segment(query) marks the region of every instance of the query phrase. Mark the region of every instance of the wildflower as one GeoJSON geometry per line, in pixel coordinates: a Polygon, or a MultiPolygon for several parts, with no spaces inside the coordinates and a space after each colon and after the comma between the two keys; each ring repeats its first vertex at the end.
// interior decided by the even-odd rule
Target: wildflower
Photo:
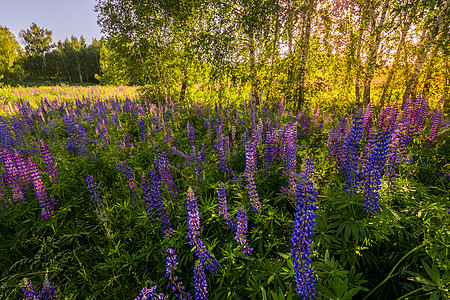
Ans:
{"type": "Polygon", "coordinates": [[[193,190],[189,186],[187,193],[187,198],[186,200],[188,216],[188,231],[189,243],[191,247],[194,247],[194,251],[202,263],[211,273],[216,274],[218,269],[220,265],[217,261],[206,248],[203,244],[200,238],[200,221],[197,202],[193,190]]]}
{"type": "Polygon", "coordinates": [[[194,270],[194,282],[195,290],[194,299],[197,300],[207,300],[207,293],[208,295],[207,287],[208,287],[204,270],[202,263],[198,259],[195,263],[194,270]]]}
{"type": "Polygon", "coordinates": [[[22,287],[23,296],[23,300],[38,300],[40,299],[37,291],[36,290],[37,287],[31,284],[33,283],[28,279],[26,278],[23,278],[22,283],[23,289],[22,287]]]}
{"type": "Polygon", "coordinates": [[[92,203],[102,210],[104,208],[102,199],[100,198],[98,189],[97,188],[97,183],[94,181],[96,180],[93,176],[89,175],[88,175],[86,179],[87,186],[91,195],[90,198],[91,196],[92,203]]]}
{"type": "Polygon", "coordinates": [[[185,288],[183,284],[174,273],[177,268],[178,263],[177,260],[177,256],[172,248],[168,248],[165,252],[169,255],[166,258],[166,272],[165,277],[170,280],[168,287],[171,288],[173,293],[175,293],[177,298],[183,300],[192,299],[192,297],[189,293],[185,291],[185,288]]]}
{"type": "Polygon", "coordinates": [[[227,201],[225,191],[225,185],[222,183],[220,183],[218,189],[219,209],[219,215],[223,217],[223,218],[227,223],[230,229],[234,231],[236,226],[236,225],[229,213],[228,214],[227,207],[227,201]]]}
{"type": "Polygon", "coordinates": [[[43,284],[42,295],[41,300],[48,300],[53,299],[55,300],[59,298],[56,295],[56,291],[54,287],[50,282],[47,275],[44,278],[43,284]]]}
{"type": "Polygon", "coordinates": [[[33,180],[35,190],[37,199],[41,208],[41,215],[43,219],[48,219],[53,213],[53,209],[56,203],[48,198],[48,197],[44,183],[42,182],[42,178],[37,166],[31,158],[28,158],[28,167],[30,175],[33,180]]]}
{"type": "Polygon", "coordinates": [[[46,166],[46,171],[49,177],[49,181],[55,185],[58,181],[58,172],[56,168],[54,160],[51,154],[48,149],[47,145],[41,140],[40,143],[40,148],[43,159],[46,166]]]}
{"type": "Polygon", "coordinates": [[[295,275],[295,279],[297,291],[297,295],[305,299],[311,299],[316,297],[315,287],[314,286],[315,280],[313,270],[310,266],[311,262],[310,256],[310,246],[312,242],[313,231],[315,222],[315,215],[314,211],[316,208],[315,203],[317,199],[317,192],[312,183],[308,178],[300,174],[297,178],[297,202],[293,233],[291,240],[291,256],[293,260],[293,264],[295,275]]]}
{"type": "Polygon", "coordinates": [[[238,244],[242,246],[241,252],[248,256],[251,256],[252,250],[253,250],[249,245],[246,239],[247,230],[248,226],[247,221],[247,215],[245,210],[242,206],[238,208],[237,217],[237,227],[236,234],[235,238],[238,243],[238,244]]]}

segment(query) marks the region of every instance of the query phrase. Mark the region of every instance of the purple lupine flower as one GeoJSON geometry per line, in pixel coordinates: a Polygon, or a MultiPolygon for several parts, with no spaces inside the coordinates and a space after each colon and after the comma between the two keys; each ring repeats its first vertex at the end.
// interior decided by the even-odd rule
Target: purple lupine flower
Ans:
{"type": "Polygon", "coordinates": [[[282,140],[281,142],[279,154],[280,158],[285,159],[287,154],[288,146],[291,144],[296,143],[297,139],[297,128],[292,118],[286,126],[282,136],[282,140]]]}
{"type": "Polygon", "coordinates": [[[144,122],[141,120],[138,121],[139,129],[139,130],[141,138],[142,143],[145,143],[147,141],[147,137],[146,128],[144,122]]]}
{"type": "Polygon", "coordinates": [[[28,168],[23,168],[23,159],[21,160],[22,170],[20,170],[16,164],[18,160],[20,161],[21,157],[16,150],[17,156],[13,156],[6,148],[3,148],[1,158],[5,169],[4,176],[7,185],[12,191],[12,202],[15,203],[19,202],[24,203],[25,201],[25,195],[23,189],[25,182],[29,181],[29,172],[26,172],[28,168]]]}
{"type": "Polygon", "coordinates": [[[391,110],[389,117],[388,131],[389,130],[390,131],[394,130],[394,127],[396,123],[398,114],[398,105],[399,104],[395,103],[391,110]]]}
{"type": "Polygon", "coordinates": [[[207,296],[208,292],[207,290],[208,286],[203,266],[200,260],[196,260],[194,268],[194,282],[195,290],[194,299],[197,300],[208,300],[207,296]]]}
{"type": "Polygon", "coordinates": [[[218,270],[221,266],[217,261],[206,248],[200,238],[200,219],[198,209],[198,205],[193,191],[191,187],[189,187],[187,192],[187,196],[186,200],[188,216],[188,231],[189,243],[191,247],[194,247],[194,251],[202,263],[211,273],[216,274],[218,270]]]}
{"type": "Polygon", "coordinates": [[[219,209],[219,215],[223,217],[223,218],[227,223],[230,229],[234,231],[236,226],[234,221],[231,216],[227,210],[227,201],[225,191],[225,185],[221,182],[219,185],[218,189],[219,209]]]}
{"type": "Polygon", "coordinates": [[[167,154],[164,152],[159,152],[159,150],[157,150],[157,155],[154,159],[154,164],[159,167],[158,168],[159,173],[162,181],[166,186],[169,192],[172,196],[173,197],[178,197],[178,192],[176,187],[175,182],[172,176],[170,168],[170,163],[167,154]]]}
{"type": "Polygon", "coordinates": [[[157,294],[155,291],[157,287],[156,285],[149,289],[146,287],[145,287],[141,290],[139,295],[134,299],[136,300],[168,300],[168,296],[166,296],[162,293],[157,294]]]}
{"type": "Polygon", "coordinates": [[[251,256],[252,250],[253,250],[249,245],[246,239],[247,230],[248,226],[247,219],[247,215],[245,210],[242,206],[238,208],[237,217],[237,227],[235,239],[238,243],[238,244],[242,246],[241,252],[247,256],[251,256]]]}
{"type": "Polygon", "coordinates": [[[103,207],[103,202],[101,198],[99,192],[97,188],[97,184],[94,177],[90,175],[88,175],[86,179],[87,186],[89,190],[90,195],[93,204],[100,209],[103,210],[104,206],[103,207]]]}
{"type": "Polygon", "coordinates": [[[28,278],[23,278],[22,283],[23,289],[22,287],[23,296],[23,300],[40,300],[40,298],[37,291],[36,290],[37,287],[33,285],[32,284],[31,280],[27,279],[28,278]]]}
{"type": "Polygon", "coordinates": [[[294,274],[296,285],[297,295],[305,299],[311,299],[316,297],[315,286],[314,288],[315,280],[313,270],[310,266],[311,262],[310,256],[310,246],[312,242],[313,231],[315,222],[315,215],[314,211],[316,207],[314,203],[317,201],[317,192],[312,183],[309,179],[301,175],[297,179],[297,202],[293,233],[291,240],[291,254],[295,275],[294,274]]]}
{"type": "Polygon", "coordinates": [[[347,193],[351,195],[356,193],[358,187],[359,181],[357,174],[358,166],[358,162],[357,147],[359,144],[362,136],[363,124],[362,112],[359,110],[354,117],[353,120],[350,131],[344,138],[344,167],[346,174],[347,179],[346,181],[347,189],[347,193]]]}
{"type": "Polygon", "coordinates": [[[51,201],[48,196],[46,190],[45,186],[42,180],[42,178],[37,166],[34,162],[30,156],[28,159],[28,167],[31,178],[32,176],[37,199],[41,208],[41,215],[43,219],[48,219],[53,213],[54,206],[56,205],[55,201],[51,201]]]}
{"type": "Polygon", "coordinates": [[[41,140],[40,141],[40,148],[43,159],[46,166],[46,170],[47,174],[49,177],[49,181],[54,184],[57,184],[59,179],[58,172],[56,168],[54,160],[51,154],[48,149],[47,145],[41,140]]]}
{"type": "Polygon", "coordinates": [[[187,292],[185,290],[183,283],[179,280],[177,276],[174,275],[174,272],[177,268],[178,263],[177,260],[177,256],[172,248],[168,248],[165,252],[169,255],[166,258],[166,272],[165,277],[170,280],[168,287],[171,288],[173,293],[175,293],[178,299],[187,300],[191,300],[192,296],[187,292]]]}
{"type": "Polygon", "coordinates": [[[437,136],[442,120],[442,112],[438,111],[439,112],[436,112],[430,124],[432,124],[432,127],[430,131],[430,135],[426,140],[424,144],[426,146],[431,147],[434,141],[436,140],[437,136]]]}
{"type": "Polygon", "coordinates": [[[256,134],[252,134],[251,140],[247,141],[245,149],[246,161],[246,166],[244,172],[247,173],[251,173],[253,174],[257,169],[257,161],[256,142],[257,144],[256,138],[256,134]]]}
{"type": "Polygon", "coordinates": [[[367,214],[370,210],[372,213],[376,213],[379,209],[379,191],[381,187],[381,181],[382,171],[385,166],[386,160],[388,155],[389,147],[389,136],[387,132],[383,132],[378,134],[376,143],[375,143],[373,148],[372,148],[367,161],[363,168],[364,182],[365,201],[363,209],[367,214]]]}
{"type": "Polygon", "coordinates": [[[293,143],[289,143],[287,147],[287,160],[285,174],[286,176],[290,176],[290,174],[296,171],[296,161],[297,163],[296,152],[297,146],[295,142],[293,143]]]}
{"type": "Polygon", "coordinates": [[[7,148],[11,151],[15,148],[15,142],[13,137],[12,136],[7,120],[6,120],[1,117],[0,118],[0,144],[7,148]]]}
{"type": "Polygon", "coordinates": [[[116,169],[117,171],[121,170],[126,177],[128,186],[134,203],[136,204],[139,203],[139,197],[135,183],[135,178],[133,172],[131,168],[127,166],[125,162],[116,162],[116,169]]]}
{"type": "Polygon", "coordinates": [[[56,296],[56,291],[54,287],[50,282],[47,275],[44,277],[43,286],[41,300],[54,300],[58,299],[58,296],[56,296]]]}
{"type": "Polygon", "coordinates": [[[144,175],[142,177],[143,186],[144,198],[147,202],[146,206],[149,220],[151,220],[151,212],[155,212],[158,218],[163,230],[165,237],[171,237],[173,233],[173,229],[171,224],[169,218],[167,211],[164,205],[161,193],[161,181],[159,176],[157,172],[152,168],[150,175],[151,183],[152,185],[151,192],[146,179],[144,175]]]}
{"type": "Polygon", "coordinates": [[[262,213],[261,203],[260,202],[258,193],[256,189],[256,185],[253,178],[253,174],[250,172],[251,173],[246,173],[245,175],[247,182],[248,192],[252,208],[255,213],[262,213]]]}
{"type": "Polygon", "coordinates": [[[265,174],[267,175],[269,172],[272,166],[275,162],[277,158],[277,152],[278,136],[276,128],[275,127],[267,131],[266,135],[266,139],[264,151],[264,162],[265,174]]]}

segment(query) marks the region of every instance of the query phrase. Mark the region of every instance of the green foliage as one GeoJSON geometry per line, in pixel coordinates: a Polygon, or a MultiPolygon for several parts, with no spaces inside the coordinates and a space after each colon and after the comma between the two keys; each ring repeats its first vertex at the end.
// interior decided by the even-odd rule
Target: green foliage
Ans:
{"type": "Polygon", "coordinates": [[[22,55],[22,51],[19,44],[14,36],[7,27],[0,26],[0,84],[5,83],[12,83],[20,79],[21,73],[21,69],[18,63],[22,55]]]}
{"type": "MultiPolygon", "coordinates": [[[[32,107],[44,97],[66,101],[71,106],[73,100],[85,98],[104,100],[115,96],[122,105],[126,98],[139,102],[147,109],[142,116],[152,137],[146,142],[141,141],[137,122],[126,113],[117,113],[117,125],[108,127],[112,144],[103,144],[94,119],[88,120],[88,111],[80,110],[79,125],[83,126],[89,139],[98,141],[88,147],[99,160],[94,160],[66,151],[68,134],[58,110],[44,115],[46,123],[36,128],[26,142],[35,147],[37,135],[46,143],[55,158],[61,181],[55,185],[43,178],[48,191],[58,202],[54,217],[42,221],[36,197],[30,194],[23,205],[9,207],[0,213],[0,299],[18,299],[21,293],[19,283],[23,276],[40,283],[47,273],[62,299],[134,299],[142,287],[157,285],[159,290],[168,294],[164,250],[170,247],[175,248],[179,263],[176,274],[185,284],[188,291],[193,291],[192,270],[196,258],[189,244],[185,201],[187,187],[193,187],[198,201],[202,241],[223,266],[217,275],[207,274],[209,299],[299,299],[296,295],[290,241],[295,210],[295,200],[280,193],[280,186],[286,186],[285,163],[280,158],[266,176],[263,170],[264,144],[258,145],[258,170],[254,178],[264,213],[258,216],[251,211],[248,193],[242,176],[245,166],[245,154],[241,144],[244,128],[237,126],[235,139],[231,140],[231,127],[237,110],[244,122],[250,121],[250,112],[245,113],[239,104],[248,99],[248,94],[239,94],[231,88],[224,88],[224,94],[230,97],[227,102],[216,94],[198,93],[203,109],[201,115],[195,112],[195,104],[181,103],[174,116],[167,108],[165,119],[172,132],[172,146],[190,149],[186,128],[188,120],[196,129],[196,145],[205,144],[207,156],[200,178],[195,176],[194,170],[183,157],[172,152],[157,121],[163,122],[164,116],[156,113],[156,107],[135,95],[136,88],[98,87],[65,87],[33,89],[9,89],[0,93],[10,102],[17,102],[21,97],[30,98],[32,107]],[[134,203],[124,175],[115,168],[115,161],[124,161],[132,168],[139,194],[142,199],[140,180],[142,174],[149,175],[157,149],[168,152],[173,177],[180,193],[179,197],[173,197],[165,186],[162,190],[163,201],[174,229],[172,238],[165,237],[158,220],[149,220],[144,202],[134,203]],[[234,181],[217,167],[218,156],[214,149],[216,140],[210,137],[204,121],[214,118],[214,101],[230,108],[228,119],[224,119],[224,136],[230,136],[230,157],[227,162],[237,173],[238,180],[234,181]],[[250,257],[244,256],[235,242],[235,234],[219,215],[217,189],[219,182],[225,183],[229,214],[236,219],[237,207],[244,206],[248,213],[249,225],[247,239],[255,253],[250,257]],[[85,180],[88,174],[96,177],[105,208],[101,211],[92,204],[85,180]],[[134,146],[121,149],[118,145],[124,141],[124,133],[128,133],[134,146]],[[54,124],[54,132],[46,124],[54,124]]],[[[318,299],[366,299],[449,298],[450,262],[449,218],[445,217],[449,207],[450,185],[439,173],[449,171],[448,142],[443,135],[438,138],[435,148],[423,148],[424,135],[414,138],[409,147],[413,160],[411,164],[400,166],[399,176],[391,190],[388,186],[388,179],[384,178],[381,192],[380,213],[368,216],[362,209],[364,201],[362,195],[349,196],[345,190],[345,179],[329,156],[326,144],[328,130],[341,114],[331,114],[323,129],[314,132],[312,123],[308,125],[308,134],[299,133],[297,155],[298,169],[305,157],[313,155],[316,167],[313,180],[318,190],[317,214],[311,251],[318,299]]],[[[286,124],[291,116],[289,111],[280,116],[277,106],[268,106],[268,113],[276,115],[282,124],[286,124]]],[[[40,153],[30,152],[30,156],[37,162],[40,170],[45,170],[40,153]]],[[[265,120],[262,108],[255,113],[256,119],[265,120]]],[[[5,111],[5,119],[11,116],[5,111]]]]}

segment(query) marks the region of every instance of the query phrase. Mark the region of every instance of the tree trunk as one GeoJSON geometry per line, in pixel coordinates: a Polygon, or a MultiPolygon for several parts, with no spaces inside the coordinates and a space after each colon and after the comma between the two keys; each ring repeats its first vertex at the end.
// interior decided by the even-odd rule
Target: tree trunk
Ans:
{"type": "Polygon", "coordinates": [[[304,93],[304,89],[306,69],[307,59],[309,51],[309,45],[311,29],[311,20],[313,12],[315,5],[315,0],[310,0],[305,22],[304,27],[304,35],[302,47],[302,56],[300,68],[299,73],[298,96],[297,104],[297,108],[300,109],[302,108],[305,100],[304,93]]]}
{"type": "Polygon", "coordinates": [[[182,83],[180,94],[180,97],[179,102],[182,102],[185,98],[186,91],[187,85],[187,81],[188,79],[186,66],[183,66],[183,70],[184,76],[182,83]]]}
{"type": "Polygon", "coordinates": [[[370,90],[371,82],[373,78],[375,67],[377,58],[378,50],[381,40],[381,34],[384,24],[389,2],[389,0],[385,0],[382,9],[382,11],[379,23],[376,27],[374,33],[374,41],[371,47],[369,54],[366,70],[366,76],[364,84],[363,107],[365,107],[369,104],[370,100],[370,90]]]}
{"type": "Polygon", "coordinates": [[[359,28],[359,32],[356,49],[356,64],[355,85],[355,99],[357,106],[359,106],[360,100],[360,87],[359,85],[361,69],[361,58],[362,38],[365,27],[365,23],[366,11],[365,4],[362,9],[363,11],[361,15],[361,23],[359,28]]]}
{"type": "Polygon", "coordinates": [[[62,55],[61,54],[61,59],[62,61],[67,74],[69,81],[72,82],[72,80],[69,72],[67,67],[65,63],[65,61],[62,55]]]}
{"type": "Polygon", "coordinates": [[[391,69],[389,70],[388,77],[384,86],[379,106],[381,109],[384,105],[386,100],[387,100],[389,104],[391,94],[389,90],[390,86],[391,83],[398,66],[401,52],[404,46],[406,36],[411,26],[411,18],[405,25],[402,30],[401,37],[397,48],[396,53],[391,69]]]}
{"type": "Polygon", "coordinates": [[[440,13],[436,19],[436,23],[434,25],[432,29],[426,37],[424,42],[420,56],[417,57],[413,74],[408,83],[406,87],[405,92],[403,96],[402,108],[416,86],[420,71],[422,67],[428,53],[434,41],[439,33],[440,28],[443,22],[444,18],[448,12],[449,8],[450,0],[447,0],[445,6],[440,13]]]}
{"type": "Polygon", "coordinates": [[[431,56],[426,73],[426,74],[422,91],[422,93],[424,96],[425,98],[429,93],[430,86],[431,84],[432,76],[434,69],[433,62],[437,52],[438,46],[436,44],[431,54],[431,56]]]}
{"type": "Polygon", "coordinates": [[[257,89],[256,59],[253,32],[252,32],[249,38],[249,51],[250,67],[251,87],[251,93],[252,101],[257,105],[259,105],[259,99],[257,89]]]}
{"type": "Polygon", "coordinates": [[[83,81],[81,70],[81,66],[80,62],[78,58],[78,56],[74,57],[76,58],[77,68],[79,76],[80,83],[84,82],[83,81]]]}

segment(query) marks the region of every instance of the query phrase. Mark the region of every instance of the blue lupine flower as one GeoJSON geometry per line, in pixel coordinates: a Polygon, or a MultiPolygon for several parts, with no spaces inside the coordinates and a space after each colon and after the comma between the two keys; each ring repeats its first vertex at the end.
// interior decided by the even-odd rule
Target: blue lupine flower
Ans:
{"type": "Polygon", "coordinates": [[[167,211],[164,205],[161,193],[161,180],[156,171],[152,169],[150,175],[151,183],[152,185],[151,192],[145,177],[143,174],[143,186],[144,198],[147,202],[147,208],[148,218],[151,219],[151,213],[154,209],[164,232],[164,236],[169,237],[173,235],[173,229],[171,224],[169,218],[167,211]]]}
{"type": "Polygon", "coordinates": [[[249,245],[246,239],[248,225],[247,220],[247,215],[245,210],[242,206],[238,208],[237,217],[237,227],[235,239],[238,243],[238,244],[242,246],[241,252],[250,257],[253,250],[249,245]]]}
{"type": "Polygon", "coordinates": [[[26,279],[28,278],[23,278],[22,282],[23,288],[22,287],[23,296],[23,300],[40,300],[40,298],[37,291],[36,290],[37,287],[33,285],[32,284],[31,280],[26,279]]]}
{"type": "Polygon", "coordinates": [[[192,297],[189,293],[185,291],[185,288],[182,282],[178,278],[178,277],[174,275],[174,272],[177,268],[178,263],[177,260],[177,256],[172,248],[168,248],[165,252],[169,255],[166,258],[166,272],[165,277],[170,280],[168,287],[171,288],[173,293],[175,293],[176,297],[179,299],[185,300],[192,299],[192,297]]]}
{"type": "Polygon", "coordinates": [[[157,289],[156,285],[149,289],[146,287],[145,287],[141,290],[139,295],[134,299],[136,300],[168,300],[168,296],[166,296],[162,293],[156,294],[155,290],[157,289]]]}
{"type": "Polygon", "coordinates": [[[194,282],[195,290],[194,299],[197,300],[207,300],[207,293],[208,295],[207,287],[208,287],[204,270],[203,266],[200,260],[195,261],[194,272],[194,282]]]}
{"type": "Polygon", "coordinates": [[[225,185],[221,182],[218,187],[219,210],[219,215],[223,217],[223,218],[227,223],[230,229],[234,231],[235,231],[235,229],[236,225],[231,216],[227,210],[227,201],[225,191],[225,185]]]}
{"type": "Polygon", "coordinates": [[[159,152],[159,150],[157,150],[157,155],[154,159],[154,164],[159,167],[158,168],[159,173],[162,181],[166,186],[170,193],[173,197],[177,197],[178,196],[178,192],[176,187],[175,182],[172,176],[170,168],[170,163],[167,154],[164,152],[159,152]]]}
{"type": "Polygon", "coordinates": [[[291,255],[293,263],[297,293],[303,299],[311,299],[316,297],[315,287],[314,286],[315,280],[313,270],[310,266],[311,262],[310,256],[310,247],[312,240],[313,232],[315,221],[315,215],[314,211],[316,208],[315,203],[317,199],[317,192],[310,180],[301,174],[297,178],[297,202],[293,233],[291,240],[291,255]]]}
{"type": "Polygon", "coordinates": [[[43,284],[42,295],[41,300],[54,300],[58,299],[58,296],[56,296],[56,291],[54,287],[50,282],[47,275],[46,275],[44,279],[43,284]]]}
{"type": "Polygon", "coordinates": [[[200,238],[200,221],[197,202],[193,191],[191,187],[189,187],[187,192],[187,196],[186,200],[188,216],[188,231],[189,243],[191,247],[194,247],[194,251],[202,263],[204,267],[208,269],[211,273],[216,274],[218,270],[221,266],[217,261],[206,248],[203,244],[200,238]]]}
{"type": "Polygon", "coordinates": [[[104,208],[102,199],[100,197],[99,190],[98,192],[96,180],[93,176],[89,175],[88,175],[86,179],[87,186],[91,195],[90,198],[91,196],[92,203],[102,210],[104,208]]]}

